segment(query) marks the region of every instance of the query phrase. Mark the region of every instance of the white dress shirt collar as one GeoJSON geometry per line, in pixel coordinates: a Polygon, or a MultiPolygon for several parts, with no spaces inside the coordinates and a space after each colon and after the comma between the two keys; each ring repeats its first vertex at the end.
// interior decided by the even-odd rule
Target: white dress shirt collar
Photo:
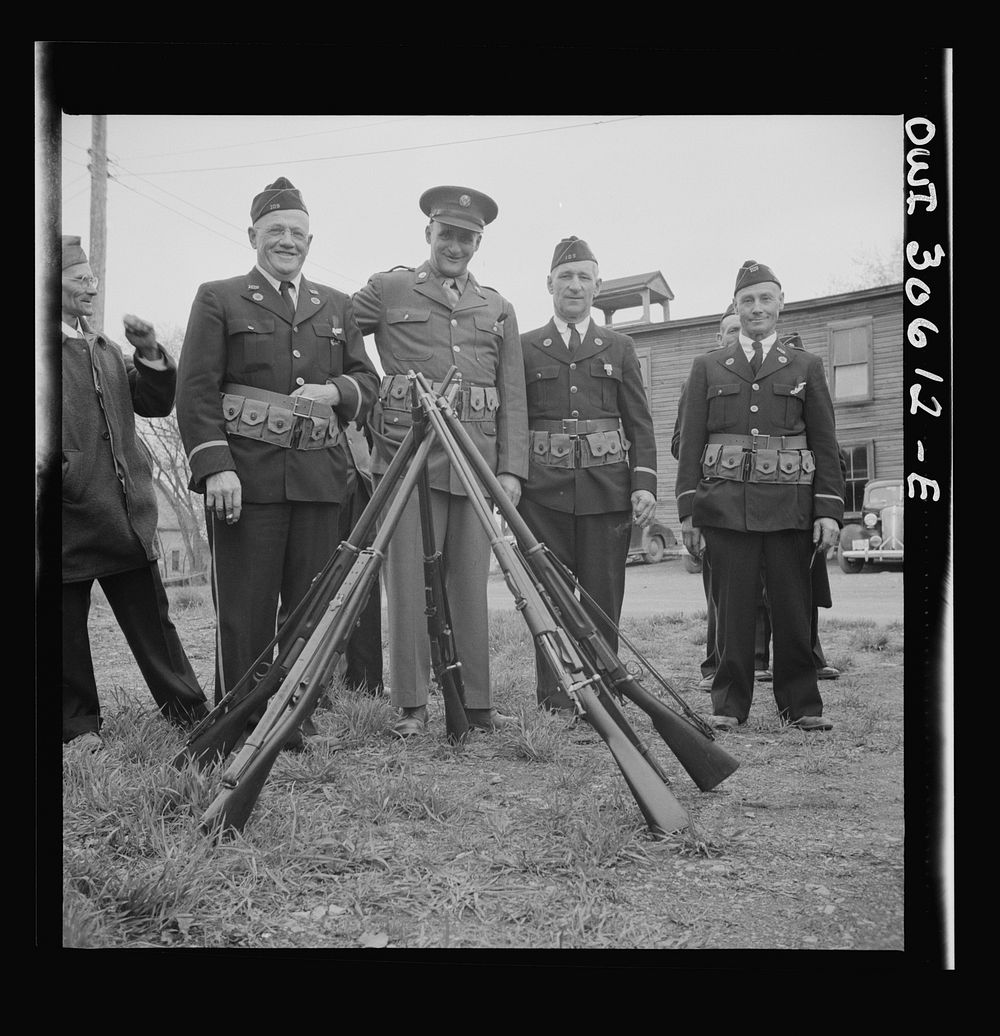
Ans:
{"type": "MultiPolygon", "coordinates": [[[[280,295],[280,288],[281,280],[275,278],[270,274],[262,269],[259,264],[255,264],[255,267],[258,271],[271,285],[280,295]]],[[[299,292],[302,275],[300,271],[290,282],[297,297],[299,292]]]]}
{"type": "MultiPolygon", "coordinates": [[[[558,331],[567,345],[570,333],[568,323],[557,315],[553,315],[553,320],[558,331]]],[[[575,323],[575,326],[580,336],[581,342],[585,339],[590,323],[590,315],[588,314],[585,318],[575,323]]]]}
{"type": "MultiPolygon", "coordinates": [[[[741,331],[739,334],[739,342],[748,360],[753,356],[753,339],[747,336],[741,331]]],[[[777,338],[777,333],[776,331],[761,340],[762,348],[762,355],[765,359],[771,347],[775,342],[777,338]]]]}

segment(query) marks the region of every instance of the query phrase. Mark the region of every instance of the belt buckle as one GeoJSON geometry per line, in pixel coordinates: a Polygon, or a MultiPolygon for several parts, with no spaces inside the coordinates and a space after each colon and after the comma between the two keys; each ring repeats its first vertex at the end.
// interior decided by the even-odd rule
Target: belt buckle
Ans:
{"type": "Polygon", "coordinates": [[[308,397],[296,396],[291,398],[293,399],[293,416],[311,417],[315,400],[308,397]],[[300,409],[300,404],[309,404],[304,409],[300,409]]]}
{"type": "Polygon", "coordinates": [[[579,419],[575,418],[568,419],[562,419],[562,428],[563,434],[578,435],[578,427],[579,419]]]}
{"type": "Polygon", "coordinates": [[[768,434],[763,435],[752,435],[753,443],[750,451],[755,452],[759,449],[765,449],[769,448],[770,439],[773,437],[768,434]],[[762,443],[757,440],[762,440],[762,443]]]}

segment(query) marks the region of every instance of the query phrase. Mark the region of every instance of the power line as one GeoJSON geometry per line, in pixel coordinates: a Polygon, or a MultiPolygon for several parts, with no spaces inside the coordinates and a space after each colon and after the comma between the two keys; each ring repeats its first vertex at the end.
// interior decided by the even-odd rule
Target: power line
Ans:
{"type": "MultiPolygon", "coordinates": [[[[429,149],[533,135],[556,132],[637,119],[644,116],[628,116],[582,123],[475,138],[471,138],[373,151],[359,152],[302,159],[282,159],[282,164],[286,165],[339,160],[358,157],[367,157],[429,149]]],[[[190,169],[176,169],[147,172],[146,176],[167,175],[213,171],[226,171],[274,166],[272,161],[219,167],[205,167],[190,169]]]]}
{"type": "MultiPolygon", "coordinates": [[[[109,176],[110,180],[137,195],[160,206],[226,240],[241,247],[244,243],[229,236],[191,217],[177,209],[149,196],[129,185],[122,182],[118,177],[109,176]]],[[[352,285],[349,290],[353,290],[353,286],[361,281],[352,281],[345,275],[331,269],[316,261],[310,261],[310,265],[331,274],[352,285]]]]}
{"type": "Polygon", "coordinates": [[[338,133],[386,125],[403,121],[410,121],[418,116],[408,116],[355,126],[342,127],[335,129],[244,142],[144,155],[130,156],[129,161],[198,153],[209,151],[252,146],[268,143],[272,143],[338,133]]]}
{"type": "MultiPolygon", "coordinates": [[[[155,189],[181,202],[186,205],[210,216],[227,226],[244,233],[246,228],[232,223],[203,208],[176,194],[156,185],[144,177],[127,170],[119,161],[113,163],[129,175],[135,176],[155,189]]],[[[356,283],[351,277],[339,271],[333,270],[318,263],[312,264],[340,278],[346,283],[356,283]]],[[[150,198],[153,202],[156,199],[150,198]]]]}

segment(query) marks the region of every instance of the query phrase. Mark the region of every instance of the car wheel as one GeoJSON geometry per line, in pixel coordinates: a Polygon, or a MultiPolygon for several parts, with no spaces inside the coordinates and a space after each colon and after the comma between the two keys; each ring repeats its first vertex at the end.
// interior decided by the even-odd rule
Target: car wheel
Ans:
{"type": "Polygon", "coordinates": [[[837,558],[840,569],[847,574],[856,574],[861,572],[864,566],[864,561],[859,559],[849,559],[844,557],[842,553],[843,549],[851,549],[853,539],[863,535],[863,531],[860,525],[848,525],[841,530],[837,552],[837,558]]]}
{"type": "Polygon", "coordinates": [[[656,563],[662,561],[665,553],[665,548],[663,540],[658,535],[650,538],[645,556],[646,563],[656,563]]]}

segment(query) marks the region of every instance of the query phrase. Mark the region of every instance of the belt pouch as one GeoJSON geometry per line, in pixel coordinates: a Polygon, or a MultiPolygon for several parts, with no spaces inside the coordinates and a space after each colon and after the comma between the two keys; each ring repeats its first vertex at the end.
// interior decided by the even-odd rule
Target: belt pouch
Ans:
{"type": "Polygon", "coordinates": [[[549,455],[549,434],[546,432],[530,431],[530,438],[531,456],[535,461],[544,465],[550,464],[549,455]]]}
{"type": "Polygon", "coordinates": [[[718,477],[739,481],[744,481],[744,472],[745,452],[743,447],[736,445],[722,445],[718,466],[718,477]]]}
{"type": "Polygon", "coordinates": [[[247,397],[245,401],[237,422],[236,433],[243,436],[260,439],[262,436],[268,409],[268,403],[247,397]]]}
{"type": "Polygon", "coordinates": [[[815,463],[815,459],[813,451],[809,450],[800,450],[802,472],[799,481],[805,484],[810,484],[814,481],[815,463]]]}
{"type": "Polygon", "coordinates": [[[800,450],[779,450],[778,481],[784,483],[796,483],[800,482],[801,463],[800,450]]]}
{"type": "Polygon", "coordinates": [[[718,477],[718,465],[722,448],[720,444],[715,444],[709,443],[704,447],[702,459],[702,478],[709,478],[718,477]]]}
{"type": "Polygon", "coordinates": [[[759,449],[752,454],[753,459],[750,474],[750,481],[759,483],[776,482],[778,478],[778,449],[759,449]]]}
{"type": "Polygon", "coordinates": [[[294,416],[291,410],[272,403],[268,409],[267,417],[263,427],[262,440],[279,446],[290,447],[294,426],[294,416]]]}
{"type": "Polygon", "coordinates": [[[549,438],[549,465],[561,468],[573,468],[573,441],[571,436],[567,434],[552,433],[549,438]]]}
{"type": "Polygon", "coordinates": [[[301,417],[301,429],[298,446],[299,450],[313,450],[326,448],[328,434],[331,422],[330,418],[314,417],[301,417]]]}
{"type": "Polygon", "coordinates": [[[222,399],[222,408],[225,421],[226,432],[232,434],[237,434],[238,423],[238,419],[244,403],[244,397],[239,395],[229,394],[223,394],[222,399]]]}

